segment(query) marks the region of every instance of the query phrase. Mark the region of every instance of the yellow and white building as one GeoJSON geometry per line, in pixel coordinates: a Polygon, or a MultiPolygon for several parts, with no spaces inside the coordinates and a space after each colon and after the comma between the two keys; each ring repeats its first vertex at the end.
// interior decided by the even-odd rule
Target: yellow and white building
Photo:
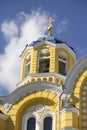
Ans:
{"type": "Polygon", "coordinates": [[[46,37],[42,37],[26,46],[23,51],[21,55],[21,72],[20,81],[17,85],[17,89],[15,90],[10,94],[5,96],[1,96],[0,99],[0,130],[87,130],[87,57],[85,57],[76,62],[76,55],[74,51],[67,43],[60,40],[52,36],[52,26],[49,25],[48,30],[50,35],[46,37]]]}

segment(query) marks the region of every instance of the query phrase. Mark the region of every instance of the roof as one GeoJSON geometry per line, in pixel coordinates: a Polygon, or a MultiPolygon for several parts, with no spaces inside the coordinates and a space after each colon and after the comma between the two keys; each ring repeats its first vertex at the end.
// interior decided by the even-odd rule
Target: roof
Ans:
{"type": "Polygon", "coordinates": [[[20,56],[22,56],[26,49],[26,48],[38,45],[41,43],[43,43],[44,42],[45,44],[47,40],[49,42],[56,45],[61,44],[65,44],[75,53],[76,53],[74,49],[64,41],[61,40],[55,37],[51,36],[46,36],[48,37],[41,37],[37,39],[37,40],[32,42],[28,44],[26,44],[26,45],[20,56]]]}
{"type": "Polygon", "coordinates": [[[7,103],[12,104],[10,105],[14,104],[22,98],[28,95],[29,94],[33,93],[34,92],[42,90],[43,91],[44,90],[48,91],[52,91],[52,92],[57,94],[61,94],[62,92],[61,86],[56,85],[52,83],[43,81],[35,81],[37,82],[32,82],[26,85],[24,85],[18,88],[11,93],[7,95],[3,96],[0,96],[0,98],[2,101],[0,105],[3,105],[7,103]]]}
{"type": "Polygon", "coordinates": [[[43,41],[47,41],[51,42],[55,44],[64,44],[64,43],[69,47],[75,52],[74,49],[70,46],[64,41],[52,36],[47,36],[49,37],[41,37],[35,41],[34,41],[27,46],[33,46],[43,41]]]}
{"type": "Polygon", "coordinates": [[[38,42],[47,41],[57,44],[62,43],[63,43],[65,42],[55,37],[49,36],[47,37],[41,37],[35,41],[34,41],[30,44],[28,45],[31,46],[32,46],[38,43],[38,42]]]}

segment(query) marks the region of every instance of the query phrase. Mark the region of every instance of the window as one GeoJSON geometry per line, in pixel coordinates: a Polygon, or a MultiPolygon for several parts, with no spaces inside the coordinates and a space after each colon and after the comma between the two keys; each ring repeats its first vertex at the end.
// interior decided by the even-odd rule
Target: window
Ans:
{"type": "Polygon", "coordinates": [[[28,119],[27,124],[27,130],[35,130],[36,121],[34,117],[32,117],[28,119]]]}
{"type": "Polygon", "coordinates": [[[52,130],[52,118],[50,117],[46,117],[44,120],[44,129],[42,130],[52,130]]]}
{"type": "Polygon", "coordinates": [[[59,56],[58,57],[58,61],[59,69],[58,67],[59,73],[60,74],[65,76],[67,73],[68,67],[67,56],[65,52],[60,52],[59,56]]]}
{"type": "Polygon", "coordinates": [[[25,62],[25,78],[30,72],[30,67],[31,59],[31,55],[27,55],[25,62]]]}
{"type": "Polygon", "coordinates": [[[48,106],[44,106],[44,104],[39,104],[35,106],[31,106],[30,109],[29,107],[23,117],[22,122],[22,130],[55,130],[55,113],[50,110],[51,108],[48,106]],[[45,113],[44,111],[45,109],[45,113]],[[38,114],[39,113],[41,114],[38,114]]]}
{"type": "Polygon", "coordinates": [[[49,72],[50,64],[50,53],[48,49],[43,49],[39,52],[38,61],[39,59],[38,63],[39,61],[38,68],[38,72],[40,73],[44,73],[49,72]]]}

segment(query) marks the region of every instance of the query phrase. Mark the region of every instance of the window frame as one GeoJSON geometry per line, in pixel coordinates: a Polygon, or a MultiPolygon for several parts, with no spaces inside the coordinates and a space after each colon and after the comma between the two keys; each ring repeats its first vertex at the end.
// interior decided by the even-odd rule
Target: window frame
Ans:
{"type": "MultiPolygon", "coordinates": [[[[37,115],[29,112],[26,112],[23,117],[22,122],[22,130],[27,130],[27,121],[30,119],[28,118],[33,118],[31,117],[35,118],[36,122],[37,122],[37,115]]],[[[35,130],[36,130],[36,127],[37,123],[35,125],[35,130]]]]}
{"type": "Polygon", "coordinates": [[[27,110],[22,119],[22,130],[27,130],[27,122],[29,118],[34,117],[36,120],[35,130],[43,130],[43,124],[44,126],[43,122],[44,124],[44,119],[47,117],[51,117],[52,119],[52,130],[55,130],[56,120],[55,116],[56,118],[55,113],[50,109],[52,108],[50,108],[47,106],[46,105],[45,110],[46,108],[45,113],[43,110],[44,108],[44,106],[43,108],[43,109],[42,109],[38,111],[37,109],[35,113],[35,110],[34,112],[32,107],[31,106],[32,110],[31,112],[28,111],[31,109],[27,110]],[[41,115],[38,115],[38,112],[41,112],[41,115]]]}
{"type": "Polygon", "coordinates": [[[59,53],[59,55],[58,55],[58,73],[60,70],[59,70],[59,62],[61,62],[65,64],[65,70],[64,71],[65,71],[65,74],[61,74],[60,72],[59,74],[66,76],[68,71],[68,58],[66,53],[62,51],[59,53]],[[60,57],[63,57],[63,58],[60,57]],[[64,58],[64,59],[63,59],[64,58]]]}
{"type": "Polygon", "coordinates": [[[30,73],[31,65],[31,54],[27,54],[26,58],[25,56],[25,60],[24,71],[24,77],[28,77],[26,76],[30,73]],[[30,61],[26,63],[27,58],[29,55],[30,61]],[[30,67],[28,68],[30,68],[27,73],[26,70],[26,69],[29,65],[30,67]]]}
{"type": "Polygon", "coordinates": [[[49,110],[49,111],[44,112],[41,117],[41,129],[44,130],[44,119],[47,117],[51,117],[52,119],[52,130],[55,130],[55,127],[56,121],[54,112],[53,112],[49,110]]]}
{"type": "MultiPolygon", "coordinates": [[[[48,48],[43,48],[39,51],[38,56],[38,73],[46,73],[50,72],[50,52],[48,48]],[[40,60],[46,60],[44,59],[49,60],[49,71],[45,72],[41,71],[43,72],[40,72],[40,60]],[[41,57],[39,56],[42,50],[44,50],[44,49],[48,50],[49,54],[49,56],[45,56],[41,57]]],[[[46,69],[45,68],[45,70],[46,70],[46,69]]]]}

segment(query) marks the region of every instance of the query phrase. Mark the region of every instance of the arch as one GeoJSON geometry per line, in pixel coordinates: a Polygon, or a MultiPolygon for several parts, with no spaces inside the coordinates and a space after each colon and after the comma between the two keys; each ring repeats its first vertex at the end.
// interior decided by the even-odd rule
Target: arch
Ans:
{"type": "Polygon", "coordinates": [[[23,117],[22,122],[22,130],[35,130],[36,124],[36,119],[37,115],[33,113],[27,112],[26,112],[23,117]]]}
{"type": "MultiPolygon", "coordinates": [[[[28,119],[27,124],[27,130],[35,130],[36,120],[34,117],[32,117],[28,119]]],[[[23,128],[23,130],[24,130],[24,129],[23,128]]]]}
{"type": "Polygon", "coordinates": [[[35,126],[33,128],[36,130],[43,130],[44,126],[44,121],[46,121],[45,123],[47,124],[47,120],[48,120],[49,126],[48,126],[49,128],[51,124],[51,128],[52,130],[55,130],[53,129],[52,128],[53,127],[54,129],[55,122],[55,114],[52,110],[52,108],[48,105],[50,104],[47,105],[43,103],[44,104],[38,104],[38,103],[35,105],[33,105],[27,109],[26,110],[24,116],[23,114],[22,123],[22,130],[29,130],[27,129],[32,130],[32,126],[31,125],[32,124],[33,125],[35,126]],[[31,123],[30,125],[30,122],[28,121],[31,121],[31,123]]]}
{"type": "MultiPolygon", "coordinates": [[[[22,102],[23,104],[21,104],[21,101],[20,104],[21,106],[18,108],[17,113],[16,122],[17,120],[17,125],[16,130],[20,130],[22,128],[20,128],[22,124],[21,125],[22,121],[22,117],[23,118],[23,122],[25,122],[25,120],[27,124],[27,120],[27,119],[31,117],[35,117],[36,121],[37,121],[39,115],[36,113],[35,112],[35,107],[32,115],[32,111],[27,111],[29,107],[34,106],[36,104],[41,104],[43,101],[43,105],[44,104],[48,106],[55,106],[56,103],[53,101],[52,102],[51,96],[49,99],[47,96],[45,97],[38,97],[40,98],[37,97],[39,92],[37,92],[37,96],[33,94],[30,96],[29,95],[30,99],[29,99],[28,98],[27,96],[24,100],[28,99],[27,101],[26,102],[24,101],[24,102],[24,104],[22,99],[22,102]],[[26,111],[26,115],[24,119],[24,116],[23,116],[26,111]],[[31,100],[32,95],[33,97],[31,100]]],[[[46,95],[44,94],[48,95],[46,94],[48,92],[44,93],[43,95],[46,95]]],[[[24,125],[22,127],[24,128],[24,125]]],[[[26,129],[24,129],[22,129],[24,130],[26,129]]],[[[46,109],[45,110],[46,112],[46,109]]]]}
{"type": "Polygon", "coordinates": [[[60,79],[56,78],[55,83],[58,84],[59,84],[59,80],[60,79]]]}
{"type": "Polygon", "coordinates": [[[2,98],[2,104],[4,104],[8,102],[8,104],[11,104],[11,106],[17,102],[23,97],[25,97],[25,96],[30,94],[33,93],[40,91],[44,91],[44,90],[55,93],[56,94],[60,95],[62,92],[62,91],[61,87],[52,83],[43,81],[38,81],[34,82],[31,82],[28,84],[22,86],[18,88],[14,91],[8,95],[0,97],[2,98]]]}
{"type": "Polygon", "coordinates": [[[49,49],[45,48],[44,48],[40,50],[38,56],[38,72],[40,73],[44,73],[49,72],[50,66],[50,54],[49,49]]]}
{"type": "Polygon", "coordinates": [[[60,80],[60,85],[63,85],[63,80],[60,80]]]}
{"type": "Polygon", "coordinates": [[[66,87],[66,93],[71,96],[72,100],[75,104],[76,106],[79,110],[81,114],[80,113],[79,122],[79,128],[82,129],[87,129],[87,124],[86,126],[87,122],[87,115],[86,117],[87,113],[87,109],[86,105],[87,107],[86,101],[87,103],[87,93],[86,95],[87,91],[86,93],[87,85],[87,56],[82,58],[73,66],[73,67],[69,73],[67,77],[65,82],[64,87],[66,87]]]}
{"type": "Polygon", "coordinates": [[[70,71],[67,76],[64,84],[64,88],[66,89],[66,93],[69,95],[71,95],[75,87],[78,86],[78,82],[81,83],[79,87],[80,88],[82,84],[86,79],[85,78],[87,74],[87,56],[86,56],[82,58],[76,62],[70,71]],[[79,81],[83,80],[82,83],[78,81],[81,80],[79,81]],[[83,76],[83,77],[80,76],[84,75],[83,76]]]}
{"type": "Polygon", "coordinates": [[[43,130],[52,130],[52,117],[48,116],[49,117],[45,117],[43,126],[43,130]]]}
{"type": "Polygon", "coordinates": [[[58,55],[58,70],[59,74],[66,75],[68,70],[68,59],[67,54],[63,51],[61,51],[58,55]]]}
{"type": "Polygon", "coordinates": [[[32,78],[31,81],[34,82],[35,80],[35,78],[32,78]]]}
{"type": "Polygon", "coordinates": [[[44,76],[43,81],[47,81],[47,77],[45,77],[44,76]]]}
{"type": "Polygon", "coordinates": [[[41,81],[41,78],[37,78],[37,81],[41,81]]]}
{"type": "MultiPolygon", "coordinates": [[[[40,119],[42,122],[41,124],[43,125],[41,126],[42,130],[46,130],[47,129],[46,127],[44,128],[44,124],[46,120],[50,119],[50,122],[48,122],[48,123],[51,123],[51,124],[49,124],[48,128],[49,127],[49,129],[48,130],[55,130],[55,121],[56,119],[55,119],[55,113],[53,111],[49,110],[49,111],[45,111],[44,113],[43,112],[41,116],[40,119]]],[[[47,123],[47,122],[46,122],[47,123]]],[[[46,124],[45,125],[46,125],[46,124]]]]}
{"type": "Polygon", "coordinates": [[[52,82],[53,82],[53,77],[49,77],[49,81],[52,82]]]}

